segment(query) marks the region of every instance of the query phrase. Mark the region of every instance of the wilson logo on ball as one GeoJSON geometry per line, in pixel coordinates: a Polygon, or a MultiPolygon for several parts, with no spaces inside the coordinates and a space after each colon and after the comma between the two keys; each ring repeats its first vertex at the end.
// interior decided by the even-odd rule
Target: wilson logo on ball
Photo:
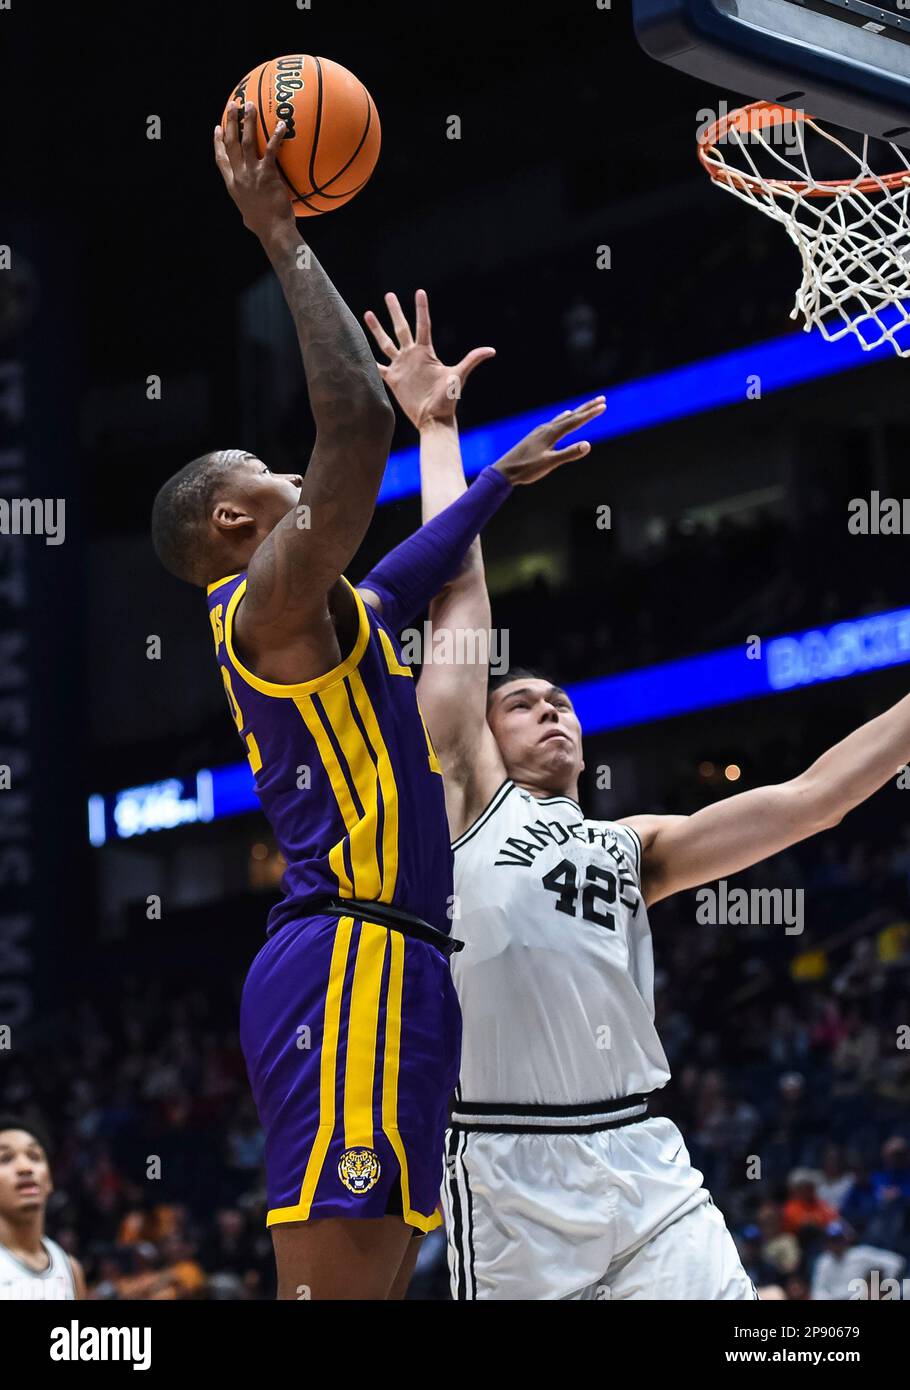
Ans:
{"type": "Polygon", "coordinates": [[[285,121],[286,131],[278,149],[277,165],[296,217],[317,215],[338,208],[351,199],[368,183],[378,158],[381,140],[379,119],[370,93],[353,73],[329,59],[300,54],[286,55],[256,66],[236,86],[233,97],[252,102],[256,111],[256,142],[260,156],[279,121],[285,121]]]}
{"type": "Polygon", "coordinates": [[[304,61],[303,55],[277,60],[275,85],[276,117],[286,122],[286,129],[285,139],[293,139],[295,135],[295,108],[293,103],[294,93],[302,89],[304,84],[300,75],[304,61]]]}

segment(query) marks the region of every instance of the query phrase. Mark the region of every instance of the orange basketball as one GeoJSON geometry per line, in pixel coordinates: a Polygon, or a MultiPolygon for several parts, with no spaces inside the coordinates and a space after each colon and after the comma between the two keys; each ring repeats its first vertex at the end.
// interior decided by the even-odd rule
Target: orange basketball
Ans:
{"type": "Polygon", "coordinates": [[[283,56],[259,65],[242,79],[229,100],[252,101],[257,111],[257,142],[260,155],[280,119],[287,123],[287,132],[279,148],[278,165],[297,217],[310,216],[330,211],[349,201],[368,182],[377,161],[381,140],[380,123],[373,99],[361,82],[347,69],[328,59],[299,54],[283,56]]]}

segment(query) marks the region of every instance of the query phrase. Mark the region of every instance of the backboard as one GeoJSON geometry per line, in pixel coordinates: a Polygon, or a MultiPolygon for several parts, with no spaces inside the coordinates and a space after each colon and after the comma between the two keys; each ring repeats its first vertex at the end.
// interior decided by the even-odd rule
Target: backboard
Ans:
{"type": "Polygon", "coordinates": [[[782,0],[633,0],[633,19],[638,40],[650,57],[731,92],[800,108],[836,124],[910,147],[910,0],[782,0]]]}

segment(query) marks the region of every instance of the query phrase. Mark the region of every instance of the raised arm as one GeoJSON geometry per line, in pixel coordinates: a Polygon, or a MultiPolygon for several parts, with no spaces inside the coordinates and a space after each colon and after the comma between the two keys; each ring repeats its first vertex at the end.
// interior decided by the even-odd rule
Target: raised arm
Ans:
{"type": "Polygon", "coordinates": [[[889,781],[910,759],[910,695],[827,751],[800,776],[780,784],[754,789],[710,806],[690,816],[635,816],[625,822],[638,832],[643,844],[643,889],[647,904],[739,871],[838,823],[849,812],[889,781]]]}
{"type": "Polygon", "coordinates": [[[365,313],[365,321],[389,364],[378,366],[384,381],[419,434],[422,518],[426,523],[461,495],[466,486],[458,436],[457,407],[467,380],[477,366],[495,356],[495,349],[487,345],[470,350],[454,367],[441,362],[434,349],[427,292],[419,288],[415,295],[415,325],[413,334],[396,295],[390,292],[384,296],[395,336],[393,340],[372,310],[365,313]]]}
{"type": "MultiPolygon", "coordinates": [[[[423,669],[418,689],[424,714],[446,778],[446,794],[450,825],[455,838],[476,819],[506,776],[504,763],[486,717],[492,639],[490,602],[480,553],[471,557],[429,607],[432,639],[455,656],[450,664],[434,660],[423,669]]],[[[513,486],[533,484],[564,464],[586,456],[591,447],[584,439],[558,449],[559,442],[597,417],[606,407],[602,396],[535,428],[494,465],[513,486]]]]}
{"type": "MultiPolygon", "coordinates": [[[[438,518],[466,492],[457,420],[457,407],[466,381],[476,366],[495,355],[493,347],[474,348],[453,367],[441,362],[434,349],[427,292],[417,290],[413,334],[396,295],[385,295],[394,337],[390,336],[372,310],[364,318],[388,364],[379,367],[386,384],[419,434],[422,515],[425,525],[438,518]]],[[[487,662],[467,669],[438,663],[424,665],[418,686],[421,708],[443,768],[447,810],[453,839],[462,831],[476,796],[476,786],[498,785],[505,773],[485,717],[487,662]],[[453,737],[460,714],[463,721],[460,741],[453,737]]],[[[469,629],[486,641],[490,627],[490,613],[479,535],[467,548],[429,607],[431,633],[469,629]]]]}
{"type": "Polygon", "coordinates": [[[513,484],[527,478],[537,469],[546,467],[548,449],[542,432],[534,433],[502,459],[484,469],[469,487],[375,565],[359,586],[360,596],[380,613],[392,629],[399,632],[416,618],[447,585],[464,577],[463,561],[484,526],[511,493],[513,484]]]}
{"type": "Polygon", "coordinates": [[[256,152],[254,107],[245,104],[242,137],[238,132],[238,107],[230,107],[224,129],[215,129],[215,159],[246,226],[258,236],[281,284],[297,332],[317,436],[299,498],[300,506],[285,517],[259,546],[249,566],[246,596],[238,612],[241,640],[260,653],[274,654],[297,642],[309,619],[323,629],[327,621],[327,596],[359,546],[372,517],[394,427],[394,416],[364,333],[318,261],[300,235],[275,162],[284,127],[280,122],[261,159],[256,152]]]}
{"type": "MultiPolygon", "coordinates": [[[[479,539],[466,550],[461,566],[429,606],[432,638],[445,640],[456,657],[450,664],[436,659],[424,665],[418,688],[421,706],[443,768],[450,825],[454,837],[474,819],[505,776],[504,765],[486,719],[491,615],[479,539]]],[[[419,432],[424,521],[429,522],[460,497],[466,488],[455,413],[463,384],[472,368],[494,352],[490,348],[474,349],[455,368],[443,365],[434,352],[426,293],[417,291],[413,335],[395,295],[385,296],[396,338],[386,333],[375,314],[368,313],[366,322],[390,364],[381,368],[386,384],[419,432]]],[[[584,440],[558,450],[557,442],[601,413],[606,406],[602,396],[533,430],[493,466],[513,486],[535,482],[565,462],[583,457],[590,449],[584,440]]]]}

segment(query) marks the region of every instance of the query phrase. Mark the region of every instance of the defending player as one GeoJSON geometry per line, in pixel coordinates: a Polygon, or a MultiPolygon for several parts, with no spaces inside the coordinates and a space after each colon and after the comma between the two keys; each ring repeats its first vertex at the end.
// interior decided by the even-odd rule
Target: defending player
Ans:
{"type": "Polygon", "coordinates": [[[47,1142],[31,1124],[14,1115],[1,1115],[0,1120],[0,1300],[74,1300],[86,1297],[85,1279],[80,1262],[67,1254],[44,1233],[47,1202],[53,1189],[47,1142]]]}
{"type": "MultiPolygon", "coordinates": [[[[576,800],[583,762],[581,728],[566,692],[540,673],[516,669],[493,681],[484,662],[449,664],[433,661],[420,676],[420,699],[442,765],[455,858],[456,927],[466,947],[452,962],[464,1023],[463,1061],[448,1145],[445,1204],[453,1294],[459,1298],[752,1299],[755,1295],[730,1236],[675,1126],[665,1117],[648,1118],[648,1097],[669,1081],[668,1065],[654,1025],[652,948],[647,906],[677,892],[738,872],[832,825],[886,782],[910,757],[910,697],[845,739],[795,780],[746,792],[687,816],[636,815],[617,823],[588,819],[576,800]]],[[[396,319],[397,346],[370,315],[370,328],[392,361],[384,377],[421,431],[425,517],[458,496],[464,486],[454,413],[443,389],[447,370],[396,319]]],[[[487,631],[491,614],[478,543],[459,574],[430,608],[434,642],[459,629],[487,631]]]]}
{"type": "MultiPolygon", "coordinates": [[[[342,575],[371,519],[392,435],[393,413],[364,335],[314,256],[303,269],[300,236],[274,165],[280,127],[260,160],[254,144],[254,114],[248,105],[242,138],[234,108],[214,139],[218,165],[248,227],[258,235],[280,280],[298,333],[317,434],[305,478],[275,475],[254,455],[231,449],[194,460],[164,485],[155,502],[152,527],[156,552],[171,572],[207,588],[209,617],[228,702],[255,777],[257,791],[287,864],[284,899],[270,915],[267,942],[249,969],[241,1005],[241,1041],[266,1140],[268,1201],[281,1298],[379,1298],[403,1296],[417,1250],[411,1234],[438,1226],[444,1131],[458,1069],[461,1020],[449,970],[451,859],[440,771],[395,634],[427,607],[509,487],[500,465],[487,469],[463,498],[379,563],[356,591],[342,575]]],[[[475,350],[457,369],[463,380],[485,351],[475,350]]]]}

